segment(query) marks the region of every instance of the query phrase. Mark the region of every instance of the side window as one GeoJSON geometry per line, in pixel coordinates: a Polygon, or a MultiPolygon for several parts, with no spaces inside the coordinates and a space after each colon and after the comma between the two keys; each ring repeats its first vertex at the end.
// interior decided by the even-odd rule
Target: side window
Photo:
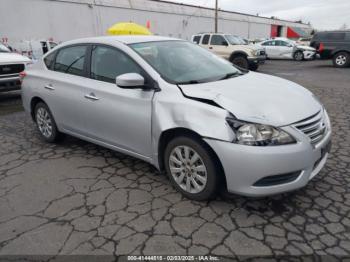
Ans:
{"type": "Polygon", "coordinates": [[[84,65],[87,46],[73,46],[71,47],[64,48],[60,50],[59,49],[54,66],[54,70],[60,72],[79,76],[83,76],[84,72],[84,65]]]}
{"type": "Polygon", "coordinates": [[[203,36],[202,43],[204,45],[208,45],[209,41],[210,35],[207,34],[203,36]]]}
{"type": "Polygon", "coordinates": [[[57,52],[54,52],[50,54],[44,58],[44,62],[46,66],[49,70],[53,70],[54,60],[56,53],[57,52]]]}
{"type": "Polygon", "coordinates": [[[346,33],[346,35],[345,40],[350,41],[350,32],[348,33],[346,33]]]}
{"type": "Polygon", "coordinates": [[[143,70],[128,56],[122,52],[116,49],[111,47],[99,46],[94,46],[91,56],[91,78],[97,80],[114,83],[117,76],[127,73],[138,73],[143,75],[143,70]]]}
{"type": "Polygon", "coordinates": [[[225,45],[227,46],[228,45],[226,40],[225,39],[222,35],[212,35],[210,43],[212,45],[220,45],[225,46],[225,45]]]}
{"type": "Polygon", "coordinates": [[[335,41],[344,40],[345,38],[345,33],[328,33],[327,38],[330,40],[337,40],[335,41]]]}
{"type": "Polygon", "coordinates": [[[262,44],[264,46],[275,46],[275,41],[268,41],[262,44]]]}
{"type": "Polygon", "coordinates": [[[201,36],[197,35],[198,36],[194,36],[193,41],[194,43],[199,44],[201,36]]]}
{"type": "Polygon", "coordinates": [[[279,46],[289,46],[289,43],[285,41],[276,41],[276,45],[279,46]]]}

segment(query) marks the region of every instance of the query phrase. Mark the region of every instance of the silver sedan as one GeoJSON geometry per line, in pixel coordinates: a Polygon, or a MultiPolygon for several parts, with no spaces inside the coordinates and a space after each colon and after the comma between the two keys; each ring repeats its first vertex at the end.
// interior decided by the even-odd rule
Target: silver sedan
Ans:
{"type": "Polygon", "coordinates": [[[295,190],[305,186],[324,166],[330,149],[331,127],[326,110],[313,94],[297,84],[275,77],[257,73],[241,71],[225,60],[191,43],[176,39],[153,36],[121,36],[83,39],[67,42],[49,52],[43,59],[23,73],[23,103],[26,111],[36,123],[42,138],[48,142],[55,142],[64,133],[128,154],[148,162],[160,170],[165,170],[175,187],[188,198],[199,200],[212,198],[220,190],[250,196],[263,196],[295,190]]]}

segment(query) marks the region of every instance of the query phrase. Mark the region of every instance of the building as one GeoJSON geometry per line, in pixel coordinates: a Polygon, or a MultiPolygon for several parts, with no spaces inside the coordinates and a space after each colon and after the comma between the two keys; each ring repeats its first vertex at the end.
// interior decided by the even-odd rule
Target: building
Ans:
{"type": "MultiPolygon", "coordinates": [[[[166,1],[146,0],[1,0],[0,15],[0,41],[9,42],[38,39],[49,39],[59,42],[82,37],[105,35],[106,30],[115,23],[130,21],[149,26],[151,31],[155,34],[187,39],[192,35],[201,32],[214,31],[214,9],[181,4],[166,1]]],[[[310,25],[301,23],[263,17],[221,10],[219,14],[219,24],[218,28],[220,32],[236,34],[249,39],[264,38],[275,36],[303,36],[309,34],[312,30],[310,25]]]]}

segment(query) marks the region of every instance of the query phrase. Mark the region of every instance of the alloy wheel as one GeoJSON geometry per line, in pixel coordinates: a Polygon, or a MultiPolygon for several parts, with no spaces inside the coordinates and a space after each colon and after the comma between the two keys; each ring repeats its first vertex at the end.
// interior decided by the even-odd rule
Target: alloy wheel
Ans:
{"type": "Polygon", "coordinates": [[[39,130],[44,137],[49,138],[52,136],[52,121],[49,113],[45,108],[41,107],[37,110],[36,116],[36,120],[39,130]]]}
{"type": "Polygon", "coordinates": [[[338,57],[337,55],[335,62],[336,60],[336,64],[340,66],[344,66],[346,64],[347,60],[347,58],[343,55],[339,55],[338,57]]]}
{"type": "Polygon", "coordinates": [[[202,191],[205,187],[207,183],[207,169],[202,159],[198,153],[192,148],[188,146],[177,146],[171,151],[169,159],[169,165],[171,174],[177,184],[185,191],[192,194],[196,194],[202,191]]]}
{"type": "Polygon", "coordinates": [[[301,52],[297,52],[295,55],[295,60],[298,61],[302,61],[303,59],[303,53],[301,52]]]}

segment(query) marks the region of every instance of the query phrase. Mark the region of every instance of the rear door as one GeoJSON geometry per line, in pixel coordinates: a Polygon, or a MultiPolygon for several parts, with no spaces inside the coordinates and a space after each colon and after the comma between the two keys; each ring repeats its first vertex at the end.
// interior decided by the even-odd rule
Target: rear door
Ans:
{"type": "Polygon", "coordinates": [[[200,46],[205,47],[203,48],[209,49],[210,34],[207,34],[203,35],[201,39],[200,46]]]}
{"type": "Polygon", "coordinates": [[[42,80],[40,88],[42,88],[41,94],[51,110],[60,129],[70,132],[82,134],[86,134],[86,126],[82,118],[83,113],[82,106],[83,96],[85,93],[87,83],[85,62],[88,48],[86,45],[75,45],[65,47],[45,58],[45,62],[49,69],[45,74],[45,78],[42,80]]]}
{"type": "Polygon", "coordinates": [[[276,46],[276,41],[274,40],[268,40],[270,41],[263,42],[261,45],[265,48],[267,56],[270,58],[277,58],[278,56],[278,49],[277,51],[275,44],[276,46]]]}

